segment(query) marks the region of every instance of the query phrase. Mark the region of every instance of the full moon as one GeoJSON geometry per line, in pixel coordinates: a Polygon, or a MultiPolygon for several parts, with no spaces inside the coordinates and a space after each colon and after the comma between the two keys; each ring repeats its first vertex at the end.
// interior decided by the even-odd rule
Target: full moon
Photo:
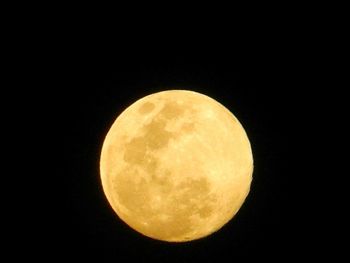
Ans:
{"type": "Polygon", "coordinates": [[[117,118],[108,132],[103,143],[100,161],[101,180],[104,192],[115,213],[129,226],[140,233],[154,239],[171,242],[183,242],[198,239],[209,235],[218,230],[234,217],[249,193],[253,169],[253,158],[249,140],[243,127],[234,115],[222,105],[210,97],[196,92],[183,90],[168,90],[149,95],[138,100],[122,112],[117,118]]]}

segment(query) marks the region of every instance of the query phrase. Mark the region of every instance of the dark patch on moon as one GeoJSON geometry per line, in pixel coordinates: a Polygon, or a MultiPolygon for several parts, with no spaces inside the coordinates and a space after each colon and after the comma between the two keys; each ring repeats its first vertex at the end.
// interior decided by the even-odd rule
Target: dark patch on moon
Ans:
{"type": "Polygon", "coordinates": [[[166,103],[160,113],[165,119],[172,119],[176,118],[180,116],[184,113],[185,109],[178,104],[174,102],[168,102],[170,103],[166,103]]]}
{"type": "MultiPolygon", "coordinates": [[[[141,133],[143,133],[143,136],[133,138],[130,142],[125,145],[124,161],[128,163],[142,167],[147,169],[148,165],[147,161],[154,164],[155,159],[151,153],[148,152],[165,147],[168,143],[171,138],[175,137],[174,133],[169,132],[165,130],[166,121],[182,114],[184,110],[180,106],[175,103],[167,103],[159,113],[155,116],[151,122],[143,127],[141,133]]],[[[155,105],[147,101],[145,104],[143,104],[139,110],[145,113],[149,110],[152,110],[155,105]]]]}
{"type": "Polygon", "coordinates": [[[138,111],[139,111],[140,114],[147,114],[151,112],[155,107],[155,105],[153,103],[149,102],[144,102],[146,103],[142,104],[138,111]]]}

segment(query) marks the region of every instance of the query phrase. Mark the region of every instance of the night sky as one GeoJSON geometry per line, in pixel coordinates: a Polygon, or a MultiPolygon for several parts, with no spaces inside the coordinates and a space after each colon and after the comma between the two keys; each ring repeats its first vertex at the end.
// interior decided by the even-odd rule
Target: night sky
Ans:
{"type": "Polygon", "coordinates": [[[302,199],[302,189],[295,189],[296,171],[293,164],[299,161],[294,143],[298,129],[296,125],[302,90],[295,79],[300,79],[300,74],[290,61],[294,55],[276,52],[272,55],[269,50],[243,54],[238,50],[221,49],[217,47],[211,51],[197,47],[192,51],[157,50],[138,49],[126,46],[110,53],[103,50],[103,46],[97,51],[76,46],[60,71],[65,81],[51,93],[60,127],[60,145],[62,161],[57,166],[57,177],[60,181],[59,196],[55,196],[61,208],[50,224],[56,231],[50,234],[52,239],[62,240],[54,249],[54,255],[63,259],[90,260],[97,262],[122,262],[133,260],[140,262],[221,262],[225,259],[235,260],[242,259],[279,259],[281,254],[288,258],[298,258],[306,239],[299,233],[303,219],[298,204],[302,199]],[[235,218],[217,232],[208,237],[187,243],[169,243],[153,240],[134,231],[118,218],[104,196],[99,176],[99,158],[104,137],[117,116],[128,106],[143,96],[167,89],[188,89],[208,95],[223,104],[237,117],[244,127],[251,142],[254,160],[254,172],[250,193],[235,218]]]}

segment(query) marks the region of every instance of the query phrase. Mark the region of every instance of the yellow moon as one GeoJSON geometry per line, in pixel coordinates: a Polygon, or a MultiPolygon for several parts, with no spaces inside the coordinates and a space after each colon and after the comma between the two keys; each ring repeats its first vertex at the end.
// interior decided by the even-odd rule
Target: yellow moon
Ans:
{"type": "Polygon", "coordinates": [[[138,100],[122,112],[112,125],[103,143],[100,164],[101,178],[104,192],[115,213],[130,227],[144,235],[156,239],[171,242],[183,242],[205,237],[218,230],[233,218],[243,203],[249,191],[253,173],[253,158],[249,140],[242,126],[234,115],[222,105],[210,97],[196,92],[183,90],[169,90],[149,95],[138,100]]]}

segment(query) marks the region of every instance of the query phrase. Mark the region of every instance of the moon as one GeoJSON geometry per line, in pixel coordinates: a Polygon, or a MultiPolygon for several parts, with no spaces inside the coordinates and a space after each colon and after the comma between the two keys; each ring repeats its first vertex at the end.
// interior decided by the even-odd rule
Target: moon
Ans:
{"type": "Polygon", "coordinates": [[[184,90],[167,90],[143,97],[124,110],[117,118],[106,135],[102,148],[100,160],[100,171],[103,190],[111,206],[120,219],[139,233],[154,239],[171,242],[185,242],[205,237],[220,229],[233,218],[242,205],[249,192],[253,174],[253,157],[249,140],[243,127],[234,115],[220,103],[205,95],[196,92],[184,90]]]}

